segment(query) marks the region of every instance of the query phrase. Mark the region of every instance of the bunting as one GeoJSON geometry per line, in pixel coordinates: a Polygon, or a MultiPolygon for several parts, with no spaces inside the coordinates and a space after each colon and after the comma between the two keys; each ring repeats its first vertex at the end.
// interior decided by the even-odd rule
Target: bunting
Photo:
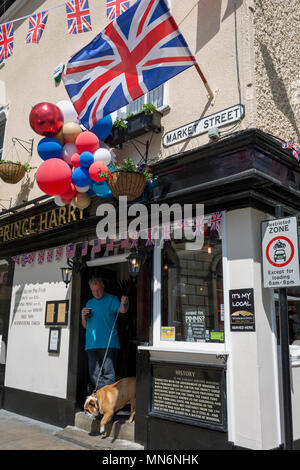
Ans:
{"type": "Polygon", "coordinates": [[[92,30],[88,0],[71,0],[66,2],[66,8],[68,27],[68,34],[78,34],[84,32],[90,31],[92,30]]]}
{"type": "Polygon", "coordinates": [[[48,17],[48,12],[47,10],[40,13],[35,14],[29,17],[29,29],[25,42],[27,44],[35,43],[38,44],[41,37],[45,28],[48,17]]]}
{"type": "Polygon", "coordinates": [[[14,27],[12,22],[11,22],[4,24],[0,25],[0,64],[4,62],[7,58],[11,56],[13,52],[14,40],[14,27]]]}

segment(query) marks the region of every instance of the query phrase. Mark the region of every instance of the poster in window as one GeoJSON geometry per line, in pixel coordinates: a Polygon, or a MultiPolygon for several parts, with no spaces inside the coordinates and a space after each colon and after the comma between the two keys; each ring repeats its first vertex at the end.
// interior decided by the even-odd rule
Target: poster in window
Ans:
{"type": "Polygon", "coordinates": [[[246,289],[237,289],[229,291],[230,303],[230,327],[231,331],[255,331],[255,321],[254,298],[254,293],[253,288],[248,288],[246,289]]]}

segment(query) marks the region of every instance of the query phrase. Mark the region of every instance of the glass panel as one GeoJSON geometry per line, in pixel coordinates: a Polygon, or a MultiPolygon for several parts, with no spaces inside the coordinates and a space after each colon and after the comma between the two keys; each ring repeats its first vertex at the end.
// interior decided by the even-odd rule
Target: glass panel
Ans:
{"type": "Polygon", "coordinates": [[[158,108],[162,107],[164,103],[164,85],[162,85],[152,90],[148,93],[130,103],[126,106],[122,108],[117,111],[117,117],[126,118],[128,114],[136,114],[140,112],[144,103],[151,103],[158,108]]]}
{"type": "Polygon", "coordinates": [[[168,340],[196,342],[224,342],[223,295],[222,248],[221,239],[216,231],[211,232],[206,226],[204,244],[201,250],[190,250],[191,245],[182,241],[173,240],[165,245],[162,254],[162,303],[161,340],[168,340]]]}

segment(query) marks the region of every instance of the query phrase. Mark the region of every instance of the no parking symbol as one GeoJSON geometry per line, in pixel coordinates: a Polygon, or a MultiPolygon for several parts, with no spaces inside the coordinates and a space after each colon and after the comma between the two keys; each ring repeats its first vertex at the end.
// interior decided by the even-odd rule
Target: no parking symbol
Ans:
{"type": "Polygon", "coordinates": [[[264,287],[272,288],[283,287],[292,287],[300,285],[299,253],[298,246],[298,240],[297,217],[290,217],[283,219],[278,219],[262,222],[262,253],[263,275],[264,287]]]}

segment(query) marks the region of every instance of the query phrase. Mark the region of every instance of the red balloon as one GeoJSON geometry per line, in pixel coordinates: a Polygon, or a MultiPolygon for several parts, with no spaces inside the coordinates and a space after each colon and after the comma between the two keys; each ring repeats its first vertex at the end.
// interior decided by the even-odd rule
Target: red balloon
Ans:
{"type": "Polygon", "coordinates": [[[39,187],[43,192],[49,195],[60,195],[66,192],[70,187],[72,180],[72,172],[70,166],[62,159],[53,158],[45,161],[40,165],[37,171],[36,176],[36,180],[39,187]]]}
{"type": "Polygon", "coordinates": [[[72,201],[73,200],[68,198],[64,198],[61,196],[60,195],[62,203],[66,205],[69,205],[72,201]]]}
{"type": "Polygon", "coordinates": [[[74,184],[72,183],[71,183],[69,188],[64,193],[60,195],[63,203],[64,201],[65,200],[69,200],[71,201],[76,194],[77,192],[77,190],[74,184]]]}
{"type": "Polygon", "coordinates": [[[75,144],[80,155],[83,151],[87,151],[93,153],[99,148],[99,140],[97,136],[92,132],[88,131],[85,131],[78,135],[76,139],[75,144]]]}
{"type": "Polygon", "coordinates": [[[89,168],[89,174],[90,176],[93,180],[98,182],[105,181],[105,178],[100,176],[99,177],[99,173],[104,172],[108,172],[109,170],[106,164],[100,161],[97,161],[93,163],[92,164],[89,168]]]}
{"type": "Polygon", "coordinates": [[[42,102],[35,105],[32,109],[29,116],[29,120],[31,128],[38,134],[44,136],[49,137],[54,136],[59,133],[63,126],[64,122],[64,118],[62,113],[60,109],[55,105],[51,103],[46,102],[42,102]]]}
{"type": "Polygon", "coordinates": [[[80,155],[78,153],[74,153],[71,158],[71,164],[76,168],[80,166],[80,160],[79,162],[80,155]]]}

